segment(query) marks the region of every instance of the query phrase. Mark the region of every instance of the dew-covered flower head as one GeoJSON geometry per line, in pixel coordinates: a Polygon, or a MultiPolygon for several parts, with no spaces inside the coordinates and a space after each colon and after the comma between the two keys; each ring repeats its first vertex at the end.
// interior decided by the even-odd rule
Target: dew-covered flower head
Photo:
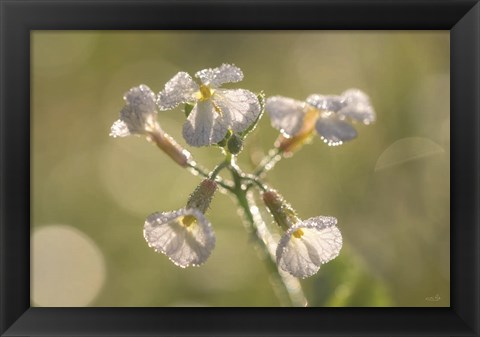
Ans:
{"type": "Polygon", "coordinates": [[[243,78],[243,71],[234,65],[224,64],[217,68],[201,70],[195,74],[198,84],[187,72],[179,72],[165,85],[165,89],[158,94],[157,104],[160,110],[167,110],[172,109],[182,103],[188,103],[194,105],[183,127],[183,135],[187,143],[192,146],[206,146],[220,142],[225,136],[229,129],[234,133],[239,133],[247,129],[258,117],[261,111],[259,102],[255,94],[245,89],[224,89],[220,88],[222,84],[240,82],[243,78]]]}
{"type": "Polygon", "coordinates": [[[342,245],[342,238],[340,230],[336,226],[337,221],[335,217],[319,216],[302,221],[296,223],[285,232],[280,241],[277,248],[276,255],[277,263],[280,268],[294,276],[300,278],[305,278],[313,275],[319,271],[321,265],[330,261],[339,255],[342,245]]]}
{"type": "Polygon", "coordinates": [[[314,94],[309,96],[305,102],[285,97],[279,96],[269,97],[266,101],[266,105],[265,109],[271,118],[272,126],[278,129],[288,138],[311,132],[315,129],[324,141],[330,146],[336,146],[353,139],[357,137],[357,132],[348,120],[356,122],[360,122],[366,125],[370,124],[375,121],[375,112],[367,95],[358,89],[350,89],[337,96],[333,95],[322,95],[314,94]]]}
{"type": "Polygon", "coordinates": [[[320,268],[321,264],[325,263],[335,258],[339,253],[342,246],[342,237],[338,228],[336,227],[337,219],[333,217],[323,216],[314,217],[303,221],[299,219],[295,211],[290,204],[288,204],[280,194],[274,190],[268,190],[263,193],[262,199],[278,225],[285,231],[277,247],[276,254],[277,265],[283,270],[298,278],[305,278],[314,275],[320,268]]]}
{"type": "Polygon", "coordinates": [[[120,119],[114,122],[111,128],[110,136],[115,137],[123,137],[134,134],[139,135],[145,134],[154,129],[156,125],[156,96],[147,85],[142,85],[132,88],[124,95],[125,105],[120,112],[120,119]]]}
{"type": "Polygon", "coordinates": [[[146,220],[144,226],[144,236],[149,246],[156,251],[167,255],[170,260],[177,265],[183,268],[190,266],[198,266],[205,262],[210,255],[215,245],[215,237],[213,229],[210,223],[204,215],[209,206],[217,187],[215,181],[208,179],[204,179],[191,194],[187,203],[186,207],[176,211],[168,212],[157,212],[150,215],[146,220]]]}
{"type": "Polygon", "coordinates": [[[215,246],[215,237],[213,229],[210,223],[203,214],[199,210],[192,208],[183,208],[179,210],[170,212],[160,212],[154,213],[147,217],[144,226],[144,237],[150,247],[156,251],[164,254],[176,265],[183,268],[190,266],[198,266],[202,264],[207,260],[215,246]]]}
{"type": "Polygon", "coordinates": [[[309,105],[313,106],[319,110],[320,114],[315,127],[317,131],[325,142],[329,145],[340,145],[344,142],[353,139],[357,136],[357,132],[350,123],[345,120],[347,119],[368,125],[375,121],[375,113],[368,96],[363,92],[357,89],[350,89],[338,96],[326,96],[314,94],[309,96],[306,101],[309,105]]]}

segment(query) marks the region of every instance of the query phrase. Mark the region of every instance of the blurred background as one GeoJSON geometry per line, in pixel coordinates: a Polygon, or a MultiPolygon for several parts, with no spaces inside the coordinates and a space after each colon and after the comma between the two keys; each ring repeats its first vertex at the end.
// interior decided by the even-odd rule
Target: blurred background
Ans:
{"type": "MultiPolygon", "coordinates": [[[[108,134],[124,103],[122,97],[129,88],[144,83],[157,93],[179,71],[194,72],[232,62],[243,70],[245,77],[242,82],[224,86],[265,92],[267,96],[282,95],[302,100],[312,93],[339,94],[349,88],[359,88],[369,95],[377,113],[377,122],[369,126],[357,125],[358,138],[339,147],[328,147],[318,137],[291,158],[282,160],[268,175],[267,182],[282,193],[304,219],[318,215],[336,216],[345,241],[340,256],[322,267],[316,275],[301,282],[311,306],[450,306],[450,240],[449,31],[368,31],[185,31],[85,32],[33,31],[31,37],[31,211],[32,265],[31,282],[32,306],[275,306],[281,305],[272,290],[267,269],[249,241],[233,200],[227,195],[217,194],[207,215],[215,229],[218,244],[206,264],[197,268],[180,269],[147,246],[142,234],[144,219],[153,212],[180,209],[200,180],[179,167],[153,145],[141,137],[111,138],[108,134]]],[[[239,158],[240,166],[249,172],[272,145],[278,134],[265,114],[239,158]]],[[[185,146],[181,133],[184,115],[181,109],[159,113],[158,120],[164,130],[185,146]]],[[[210,169],[223,158],[218,148],[187,148],[199,162],[210,169]]],[[[269,223],[273,220],[265,213],[265,218],[269,223]]]]}

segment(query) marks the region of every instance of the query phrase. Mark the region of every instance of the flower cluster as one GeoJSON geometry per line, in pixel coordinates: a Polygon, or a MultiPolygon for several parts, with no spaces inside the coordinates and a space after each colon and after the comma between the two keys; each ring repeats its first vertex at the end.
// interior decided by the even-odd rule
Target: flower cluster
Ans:
{"type": "Polygon", "coordinates": [[[316,216],[303,221],[281,195],[262,181],[260,173],[273,166],[276,162],[267,157],[261,162],[253,174],[244,173],[235,162],[236,156],[242,151],[244,140],[250,131],[254,129],[265,110],[269,115],[272,126],[281,132],[275,144],[277,152],[286,155],[300,148],[316,131],[325,143],[331,146],[340,145],[357,137],[357,132],[351,123],[358,122],[367,125],[375,121],[375,112],[367,95],[358,89],[350,89],[337,96],[312,94],[304,102],[281,96],[272,96],[265,100],[263,94],[257,94],[245,89],[223,89],[223,84],[240,82],[243,78],[243,73],[239,67],[224,63],[219,67],[200,70],[192,78],[187,72],[179,72],[165,84],[165,88],[156,94],[144,84],[131,89],[124,95],[125,105],[120,112],[120,118],[112,125],[110,135],[114,137],[137,135],[145,136],[182,167],[186,167],[205,177],[190,196],[185,206],[175,211],[156,212],[148,216],[144,224],[143,233],[148,245],[157,252],[164,254],[178,267],[198,266],[206,262],[215,247],[215,236],[213,227],[205,215],[219,184],[225,193],[231,192],[235,197],[254,230],[257,225],[245,201],[253,188],[258,188],[263,201],[282,233],[275,254],[271,252],[271,258],[280,269],[298,278],[307,278],[317,273],[321,265],[334,259],[339,255],[343,242],[336,218],[328,216],[316,216]],[[174,109],[183,103],[187,118],[183,126],[183,137],[187,144],[195,147],[214,146],[221,149],[226,158],[211,171],[204,169],[193,160],[191,154],[180,146],[175,140],[162,130],[157,120],[158,112],[174,109]],[[219,172],[224,169],[231,172],[232,182],[219,176],[219,172]]]}

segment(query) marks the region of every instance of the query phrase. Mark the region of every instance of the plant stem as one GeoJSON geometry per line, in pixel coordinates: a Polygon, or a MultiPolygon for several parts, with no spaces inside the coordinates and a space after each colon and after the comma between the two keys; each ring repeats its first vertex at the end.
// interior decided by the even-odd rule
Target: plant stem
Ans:
{"type": "Polygon", "coordinates": [[[281,155],[282,151],[278,148],[274,148],[269,151],[267,156],[263,158],[263,159],[259,165],[255,170],[253,174],[258,177],[259,177],[266,172],[272,169],[275,165],[281,158],[281,155]]]}
{"type": "Polygon", "coordinates": [[[266,264],[269,271],[271,280],[274,290],[282,305],[299,306],[307,306],[307,301],[302,290],[300,282],[295,278],[277,268],[275,253],[276,249],[276,245],[272,236],[262,218],[253,198],[247,191],[243,183],[243,174],[232,164],[231,169],[234,185],[233,192],[237,199],[239,206],[242,210],[246,221],[247,231],[253,234],[253,240],[258,249],[261,258],[266,264]]]}
{"type": "Polygon", "coordinates": [[[263,191],[267,190],[267,186],[261,182],[259,178],[262,173],[271,169],[280,158],[280,150],[276,149],[271,151],[258,167],[254,174],[246,174],[242,172],[235,162],[236,157],[227,151],[225,160],[215,167],[213,171],[209,173],[190,158],[186,161],[185,166],[189,169],[192,174],[215,180],[220,186],[234,194],[236,196],[239,206],[243,212],[247,230],[251,234],[261,258],[266,264],[270,274],[270,277],[273,288],[281,304],[285,306],[306,306],[308,302],[305,297],[299,280],[282,271],[277,268],[275,253],[275,243],[271,234],[263,220],[253,198],[248,190],[255,184],[263,191]],[[228,168],[232,173],[233,183],[224,180],[218,175],[223,168],[228,168]]]}
{"type": "MultiPolygon", "coordinates": [[[[194,175],[200,175],[206,178],[210,178],[210,174],[203,168],[200,166],[194,161],[190,159],[187,163],[187,168],[191,169],[189,171],[194,175]]],[[[217,183],[219,185],[225,189],[231,192],[233,192],[233,188],[231,183],[217,176],[218,172],[217,173],[213,178],[217,183]]],[[[216,169],[223,164],[218,165],[216,169]]],[[[224,164],[221,168],[225,167],[225,165],[224,164]]]]}

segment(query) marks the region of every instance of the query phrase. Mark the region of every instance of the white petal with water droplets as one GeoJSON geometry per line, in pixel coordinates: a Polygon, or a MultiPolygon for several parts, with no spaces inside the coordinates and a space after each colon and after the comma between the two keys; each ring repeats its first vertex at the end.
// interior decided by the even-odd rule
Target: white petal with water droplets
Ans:
{"type": "Polygon", "coordinates": [[[183,127],[183,134],[184,138],[189,145],[198,147],[203,146],[207,146],[211,144],[217,143],[223,139],[228,131],[228,127],[224,124],[220,114],[215,109],[210,99],[206,101],[199,101],[194,107],[190,113],[183,127]]]}
{"type": "Polygon", "coordinates": [[[298,223],[291,227],[282,237],[278,245],[276,253],[277,259],[277,263],[280,268],[299,278],[305,278],[314,275],[320,268],[321,264],[326,263],[338,256],[342,246],[342,237],[340,231],[336,226],[337,220],[332,217],[319,216],[298,223]],[[302,230],[302,235],[297,238],[294,234],[298,230],[302,230]]]}
{"type": "Polygon", "coordinates": [[[110,136],[115,137],[123,137],[131,135],[131,134],[126,123],[123,121],[119,119],[120,120],[115,121],[111,127],[111,129],[110,136]]]}
{"type": "Polygon", "coordinates": [[[110,136],[117,137],[123,137],[132,134],[142,134],[155,123],[156,114],[155,95],[147,85],[141,85],[140,86],[131,88],[124,96],[126,104],[122,109],[120,113],[120,119],[115,122],[112,126],[110,136]]]}
{"type": "Polygon", "coordinates": [[[330,146],[335,146],[342,145],[343,142],[351,140],[357,137],[357,132],[351,125],[346,122],[336,119],[334,115],[333,117],[329,118],[324,118],[320,117],[317,121],[315,126],[317,131],[324,141],[326,143],[330,146]]]}
{"type": "Polygon", "coordinates": [[[303,102],[290,98],[279,96],[268,97],[266,101],[265,110],[268,114],[271,120],[272,127],[280,130],[287,137],[293,136],[301,130],[303,124],[303,120],[306,113],[305,106],[303,102]]]}
{"type": "Polygon", "coordinates": [[[175,108],[178,105],[182,103],[192,102],[196,100],[195,93],[199,91],[199,87],[193,80],[189,74],[185,72],[178,72],[172,79],[165,84],[165,89],[158,94],[157,104],[160,110],[167,110],[175,108]]]}
{"type": "Polygon", "coordinates": [[[344,98],[340,96],[328,95],[323,95],[313,94],[306,98],[306,103],[311,105],[316,108],[323,111],[337,112],[346,106],[346,103],[344,98]]]}
{"type": "Polygon", "coordinates": [[[135,108],[139,113],[148,114],[156,109],[155,102],[155,93],[147,86],[142,84],[137,87],[134,87],[124,94],[124,99],[127,104],[135,108]]]}
{"type": "Polygon", "coordinates": [[[221,67],[204,69],[196,73],[195,77],[199,78],[202,83],[208,85],[213,88],[217,88],[221,85],[225,83],[233,83],[241,81],[243,78],[243,73],[240,68],[233,65],[227,64],[222,64],[221,67]]]}
{"type": "Polygon", "coordinates": [[[356,89],[350,89],[341,94],[346,103],[346,106],[339,110],[337,114],[341,117],[347,117],[361,122],[368,125],[375,121],[376,117],[375,112],[370,102],[369,96],[360,90],[356,89]]]}
{"type": "Polygon", "coordinates": [[[258,117],[260,113],[260,105],[257,96],[253,93],[247,90],[241,89],[230,90],[222,89],[217,89],[212,98],[213,103],[221,112],[223,123],[231,128],[235,132],[241,132],[248,128],[258,117]]]}
{"type": "Polygon", "coordinates": [[[144,227],[144,236],[149,246],[158,252],[165,254],[175,264],[183,268],[190,266],[197,266],[202,264],[207,260],[215,246],[215,237],[211,225],[202,213],[195,209],[181,209],[173,212],[153,213],[147,218],[144,227]],[[182,222],[185,216],[192,216],[197,220],[186,227],[182,222]]]}

